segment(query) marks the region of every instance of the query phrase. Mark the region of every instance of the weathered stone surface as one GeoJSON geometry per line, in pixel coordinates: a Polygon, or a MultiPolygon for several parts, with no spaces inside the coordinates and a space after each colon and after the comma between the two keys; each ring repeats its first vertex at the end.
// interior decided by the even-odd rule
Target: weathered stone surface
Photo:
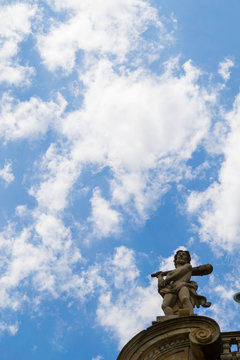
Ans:
{"type": "Polygon", "coordinates": [[[176,317],[161,322],[157,322],[152,326],[136,335],[136,336],[127,343],[118,356],[117,360],[218,360],[221,352],[221,343],[220,330],[218,324],[213,320],[207,317],[199,316],[188,316],[184,317],[176,317]]]}
{"type": "Polygon", "coordinates": [[[222,345],[222,351],[220,359],[223,360],[240,360],[240,331],[236,332],[225,332],[221,333],[222,345]],[[237,349],[238,350],[233,350],[231,349],[232,345],[236,345],[237,349]]]}

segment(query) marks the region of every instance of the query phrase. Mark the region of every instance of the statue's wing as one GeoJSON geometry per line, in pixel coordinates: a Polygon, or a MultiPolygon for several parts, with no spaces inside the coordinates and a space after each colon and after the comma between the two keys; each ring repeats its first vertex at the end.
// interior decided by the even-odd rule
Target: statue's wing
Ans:
{"type": "Polygon", "coordinates": [[[192,270],[192,276],[201,276],[210,274],[213,270],[213,266],[210,264],[204,264],[206,265],[201,265],[197,267],[193,267],[192,270]]]}

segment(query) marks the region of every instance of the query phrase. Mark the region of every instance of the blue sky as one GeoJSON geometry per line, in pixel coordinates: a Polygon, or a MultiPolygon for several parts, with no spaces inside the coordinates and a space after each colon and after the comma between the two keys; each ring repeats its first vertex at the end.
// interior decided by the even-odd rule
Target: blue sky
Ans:
{"type": "Polygon", "coordinates": [[[212,317],[220,324],[222,331],[239,330],[239,307],[231,298],[240,288],[240,217],[240,159],[240,92],[239,2],[232,0],[193,1],[101,0],[2,1],[0,5],[0,239],[0,346],[2,360],[16,359],[19,354],[26,359],[113,360],[131,337],[151,324],[155,317],[162,314],[160,297],[157,293],[156,279],[151,279],[149,274],[160,269],[172,269],[174,251],[185,247],[191,252],[193,265],[211,263],[215,269],[212,275],[198,280],[201,294],[206,295],[212,306],[208,309],[198,309],[197,313],[212,317]]]}

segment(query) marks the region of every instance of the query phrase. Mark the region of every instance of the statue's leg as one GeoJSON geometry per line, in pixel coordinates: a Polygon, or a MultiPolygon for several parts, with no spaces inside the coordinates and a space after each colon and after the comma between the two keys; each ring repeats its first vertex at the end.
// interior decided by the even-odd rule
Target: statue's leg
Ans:
{"type": "Polygon", "coordinates": [[[182,287],[178,293],[178,296],[181,303],[183,307],[189,309],[191,315],[192,313],[193,315],[193,306],[191,300],[191,296],[189,290],[185,285],[184,287],[182,287]]]}
{"type": "Polygon", "coordinates": [[[176,295],[169,293],[168,293],[164,295],[162,306],[162,310],[164,311],[165,315],[173,315],[173,307],[177,299],[176,295]]]}

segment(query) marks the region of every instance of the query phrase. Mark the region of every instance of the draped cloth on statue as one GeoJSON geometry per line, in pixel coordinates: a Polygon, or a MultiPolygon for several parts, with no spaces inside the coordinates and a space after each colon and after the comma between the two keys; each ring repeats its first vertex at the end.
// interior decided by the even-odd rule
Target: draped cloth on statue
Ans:
{"type": "MultiPolygon", "coordinates": [[[[207,301],[206,297],[201,295],[197,294],[198,284],[194,281],[183,281],[179,280],[181,281],[176,281],[171,283],[165,287],[159,290],[160,295],[164,298],[164,295],[169,293],[177,296],[177,295],[181,288],[186,287],[189,289],[191,300],[193,307],[195,306],[199,309],[200,305],[204,307],[210,307],[211,303],[207,301]]],[[[179,307],[181,307],[179,301],[178,303],[179,307]]]]}

